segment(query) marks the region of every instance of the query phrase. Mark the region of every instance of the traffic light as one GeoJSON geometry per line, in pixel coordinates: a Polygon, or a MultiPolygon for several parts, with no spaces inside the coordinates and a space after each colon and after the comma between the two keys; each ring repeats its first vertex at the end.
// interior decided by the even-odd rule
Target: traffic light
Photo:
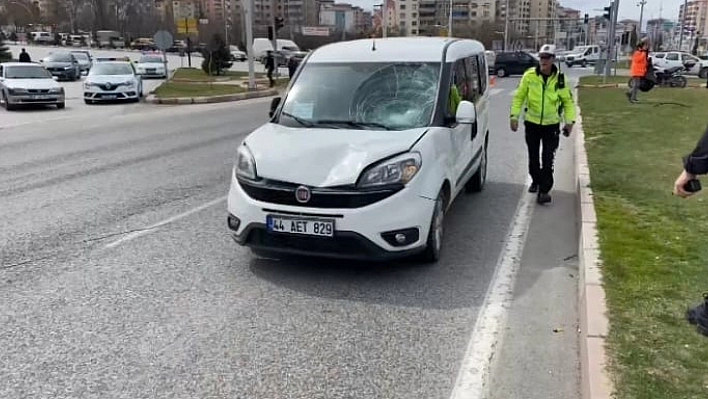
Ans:
{"type": "Polygon", "coordinates": [[[586,14],[584,16],[584,24],[586,24],[586,26],[589,22],[589,16],[590,15],[586,14]]]}
{"type": "Polygon", "coordinates": [[[269,41],[272,41],[274,38],[274,33],[273,28],[272,26],[268,26],[267,29],[267,36],[269,41]]]}
{"type": "Polygon", "coordinates": [[[604,19],[611,20],[611,15],[612,5],[603,8],[603,9],[605,12],[602,16],[604,19]]]}
{"type": "Polygon", "coordinates": [[[275,20],[275,27],[276,31],[284,27],[284,21],[283,17],[276,17],[275,20]]]}

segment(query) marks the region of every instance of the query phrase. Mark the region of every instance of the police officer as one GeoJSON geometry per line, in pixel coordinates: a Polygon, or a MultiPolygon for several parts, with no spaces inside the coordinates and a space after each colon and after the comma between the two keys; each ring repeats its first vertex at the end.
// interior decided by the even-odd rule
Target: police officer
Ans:
{"type": "Polygon", "coordinates": [[[563,130],[565,136],[569,136],[575,122],[576,114],[572,94],[564,76],[555,65],[555,46],[547,44],[542,46],[539,55],[540,60],[539,66],[528,69],[522,77],[512,102],[510,116],[510,127],[512,131],[516,132],[518,128],[518,120],[523,107],[525,112],[524,116],[525,136],[529,159],[529,173],[533,181],[528,192],[537,193],[537,202],[541,205],[552,201],[549,193],[554,184],[553,169],[555,154],[559,144],[560,127],[561,119],[565,119],[563,130]],[[542,144],[542,151],[541,160],[539,160],[539,152],[542,144]]]}

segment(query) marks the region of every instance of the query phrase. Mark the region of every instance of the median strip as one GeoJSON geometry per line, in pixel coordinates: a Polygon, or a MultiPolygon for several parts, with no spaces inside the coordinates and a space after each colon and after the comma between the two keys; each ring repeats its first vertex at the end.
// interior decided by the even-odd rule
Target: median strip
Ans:
{"type": "MultiPolygon", "coordinates": [[[[269,87],[267,80],[256,80],[256,90],[248,90],[248,73],[233,71],[226,71],[219,75],[209,75],[199,69],[191,68],[178,68],[170,79],[164,82],[152,92],[145,101],[156,104],[198,104],[236,101],[278,95],[278,87],[282,88],[282,81],[278,81],[279,85],[274,88],[269,87]]],[[[256,74],[257,78],[262,78],[264,74],[256,74]]]]}
{"type": "Polygon", "coordinates": [[[581,311],[584,398],[609,398],[612,390],[618,398],[631,399],[698,398],[708,396],[708,347],[705,340],[685,318],[686,309],[701,301],[701,293],[706,290],[705,266],[708,261],[708,251],[703,249],[708,227],[706,222],[705,201],[699,193],[695,199],[683,200],[671,195],[673,181],[682,169],[681,157],[692,150],[705,127],[708,92],[697,90],[653,90],[639,95],[639,104],[630,104],[622,91],[582,87],[578,96],[582,117],[578,140],[584,139],[585,152],[580,143],[576,155],[581,221],[581,311]]]}

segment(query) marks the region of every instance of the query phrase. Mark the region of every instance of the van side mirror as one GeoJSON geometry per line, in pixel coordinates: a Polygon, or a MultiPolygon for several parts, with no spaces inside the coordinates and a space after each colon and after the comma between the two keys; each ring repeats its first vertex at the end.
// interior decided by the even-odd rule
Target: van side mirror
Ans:
{"type": "Polygon", "coordinates": [[[281,101],[281,97],[276,97],[272,99],[270,107],[269,116],[270,117],[272,118],[281,101]]]}
{"type": "Polygon", "coordinates": [[[462,124],[474,124],[476,121],[476,112],[475,105],[471,102],[463,100],[459,104],[457,108],[456,115],[456,119],[457,123],[462,124]]]}

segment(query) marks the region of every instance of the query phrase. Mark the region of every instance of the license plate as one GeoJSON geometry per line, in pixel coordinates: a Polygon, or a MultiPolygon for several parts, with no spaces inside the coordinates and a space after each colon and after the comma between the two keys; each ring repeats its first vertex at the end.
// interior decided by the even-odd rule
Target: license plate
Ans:
{"type": "Polygon", "coordinates": [[[34,95],[33,94],[32,99],[39,100],[43,100],[48,99],[51,97],[44,95],[34,95]]]}
{"type": "Polygon", "coordinates": [[[154,69],[147,69],[146,72],[152,74],[156,73],[156,70],[154,69]]]}
{"type": "Polygon", "coordinates": [[[267,230],[271,232],[304,235],[327,237],[334,237],[334,220],[298,218],[268,215],[266,219],[267,225],[267,230]]]}
{"type": "Polygon", "coordinates": [[[117,96],[115,95],[103,95],[102,98],[109,99],[116,99],[117,96]]]}

